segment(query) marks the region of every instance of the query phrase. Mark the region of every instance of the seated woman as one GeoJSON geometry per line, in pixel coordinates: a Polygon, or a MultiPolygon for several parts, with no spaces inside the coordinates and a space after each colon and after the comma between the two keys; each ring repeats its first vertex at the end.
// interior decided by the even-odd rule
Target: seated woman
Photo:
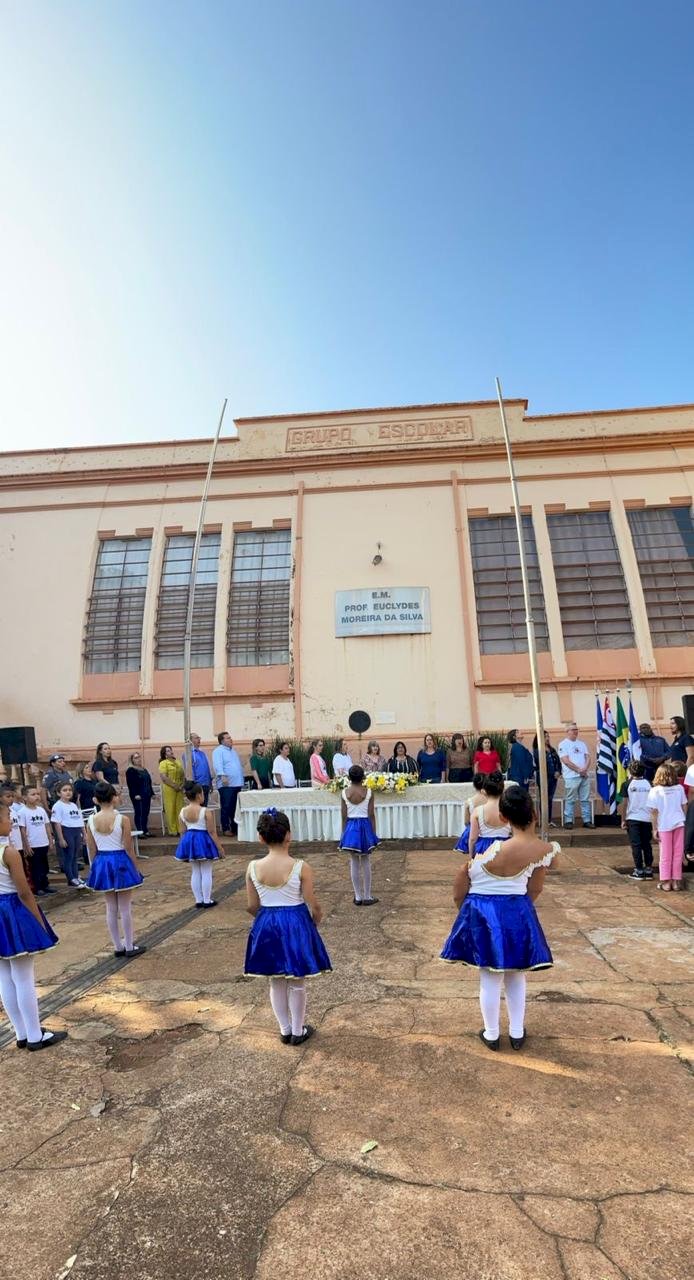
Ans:
{"type": "Polygon", "coordinates": [[[324,746],[323,739],[313,739],[310,744],[310,763],[309,761],[311,783],[313,788],[321,788],[330,780],[325,761],[321,754],[324,746]]]}
{"type": "Polygon", "coordinates": [[[443,749],[437,748],[432,734],[426,733],[424,740],[424,748],[418,752],[417,760],[420,782],[425,783],[440,783],[445,779],[446,763],[446,755],[443,749]]]}
{"type": "Polygon", "coordinates": [[[375,741],[369,742],[366,754],[362,757],[361,766],[365,775],[385,772],[387,767],[387,762],[385,758],[381,753],[379,743],[375,741]]]}
{"type": "Polygon", "coordinates": [[[388,773],[404,773],[414,775],[418,775],[418,769],[416,761],[408,754],[406,744],[399,740],[395,745],[392,756],[388,762],[388,773]]]}

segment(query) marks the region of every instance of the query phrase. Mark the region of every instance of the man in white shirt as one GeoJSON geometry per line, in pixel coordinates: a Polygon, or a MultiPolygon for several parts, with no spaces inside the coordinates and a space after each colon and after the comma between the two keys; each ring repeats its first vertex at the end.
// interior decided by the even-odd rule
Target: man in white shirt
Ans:
{"type": "Polygon", "coordinates": [[[225,731],[218,735],[218,745],[212,753],[212,760],[215,782],[220,798],[220,813],[222,833],[238,836],[238,828],[235,818],[237,798],[245,783],[244,773],[240,758],[235,749],[230,735],[225,731]]]}
{"type": "Polygon", "coordinates": [[[288,788],[295,788],[297,784],[294,768],[289,756],[290,748],[289,743],[285,742],[281,744],[280,752],[273,761],[273,780],[276,787],[287,789],[288,788]]]}
{"type": "Polygon", "coordinates": [[[578,730],[575,721],[567,724],[567,736],[559,743],[558,752],[562,765],[562,773],[565,787],[564,828],[571,829],[574,825],[574,812],[576,801],[580,802],[583,827],[594,827],[591,819],[589,770],[590,762],[590,752],[586,744],[578,738],[578,730]]]}

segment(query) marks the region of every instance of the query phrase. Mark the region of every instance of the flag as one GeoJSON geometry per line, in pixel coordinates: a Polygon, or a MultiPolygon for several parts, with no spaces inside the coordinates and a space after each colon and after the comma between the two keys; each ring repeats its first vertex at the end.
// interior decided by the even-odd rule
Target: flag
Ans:
{"type": "Polygon", "coordinates": [[[617,712],[616,739],[617,769],[617,793],[621,796],[629,781],[628,768],[631,758],[629,726],[621,700],[618,695],[616,704],[617,712]]]}
{"type": "Polygon", "coordinates": [[[616,808],[616,732],[608,697],[605,698],[604,712],[601,710],[599,700],[596,695],[596,703],[598,738],[598,744],[596,768],[596,779],[598,791],[608,812],[614,813],[616,808]]]}
{"type": "Polygon", "coordinates": [[[642,751],[639,731],[636,722],[632,702],[630,696],[629,707],[629,743],[631,759],[640,760],[642,755],[642,751]]]}

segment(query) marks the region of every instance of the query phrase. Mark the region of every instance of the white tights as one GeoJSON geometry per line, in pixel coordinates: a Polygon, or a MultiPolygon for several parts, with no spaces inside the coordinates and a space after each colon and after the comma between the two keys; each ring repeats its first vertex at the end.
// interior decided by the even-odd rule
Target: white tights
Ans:
{"type": "Polygon", "coordinates": [[[41,1040],[42,1035],[34,976],[34,959],[32,955],[24,955],[7,959],[0,958],[0,997],[18,1040],[28,1040],[33,1043],[41,1040]]]}
{"type": "Polygon", "coordinates": [[[350,871],[355,900],[359,901],[368,900],[371,896],[371,856],[350,854],[350,871]]]}
{"type": "Polygon", "coordinates": [[[191,887],[196,903],[207,903],[211,901],[213,875],[212,860],[198,860],[191,863],[191,887]]]}
{"type": "Polygon", "coordinates": [[[502,985],[503,985],[509,1021],[509,1033],[514,1039],[523,1037],[526,996],[526,976],[524,972],[514,971],[496,972],[483,968],[480,971],[480,1005],[484,1023],[485,1038],[489,1040],[497,1040],[500,1034],[500,1010],[502,985]]]}
{"type": "Polygon", "coordinates": [[[123,950],[132,951],[134,944],[134,928],[132,914],[132,894],[130,890],[117,892],[111,891],[106,891],[106,918],[108,928],[115,950],[123,950]],[[121,940],[121,928],[123,936],[124,941],[121,940]]]}
{"type": "Polygon", "coordinates": [[[282,1035],[302,1035],[305,1027],[304,1020],[306,1011],[307,997],[305,982],[301,979],[289,979],[281,977],[271,977],[270,982],[270,1002],[282,1035]]]}

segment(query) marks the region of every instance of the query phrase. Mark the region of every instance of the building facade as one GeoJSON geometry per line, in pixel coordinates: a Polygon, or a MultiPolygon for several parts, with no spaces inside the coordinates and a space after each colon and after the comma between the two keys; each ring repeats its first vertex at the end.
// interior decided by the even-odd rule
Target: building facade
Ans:
{"type": "MultiPolygon", "coordinates": [[[[533,718],[518,548],[504,448],[496,403],[471,403],[238,420],[239,440],[221,442],[211,487],[196,585],[192,675],[193,727],[207,742],[225,727],[245,747],[253,737],[345,732],[350,711],[366,709],[383,744],[402,737],[415,748],[425,732],[532,726],[533,718]]],[[[4,454],[0,458],[0,560],[4,592],[2,725],[34,724],[42,756],[61,746],[75,759],[107,739],[118,756],[138,747],[152,765],[161,743],[181,744],[183,631],[193,540],[210,441],[193,441],[4,454]]],[[[546,724],[555,731],[570,718],[589,732],[595,724],[595,689],[613,691],[631,681],[636,715],[663,727],[692,687],[694,667],[694,406],[532,417],[524,400],[506,403],[523,507],[546,724]]]]}

